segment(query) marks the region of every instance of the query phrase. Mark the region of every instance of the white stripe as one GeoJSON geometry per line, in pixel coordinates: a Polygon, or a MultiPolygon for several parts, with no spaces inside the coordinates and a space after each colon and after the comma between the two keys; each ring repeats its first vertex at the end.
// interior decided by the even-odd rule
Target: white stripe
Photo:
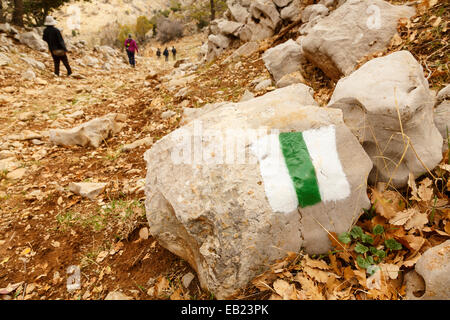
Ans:
{"type": "Polygon", "coordinates": [[[334,125],[308,130],[303,133],[303,137],[308,149],[313,165],[315,169],[322,201],[335,201],[347,198],[351,194],[350,186],[342,167],[337,151],[335,126],[334,125]]]}
{"type": "Polygon", "coordinates": [[[257,158],[259,160],[260,172],[264,182],[265,192],[272,210],[275,212],[289,213],[297,209],[298,205],[298,199],[281,150],[278,134],[270,134],[259,139],[250,146],[250,150],[257,158]]]}

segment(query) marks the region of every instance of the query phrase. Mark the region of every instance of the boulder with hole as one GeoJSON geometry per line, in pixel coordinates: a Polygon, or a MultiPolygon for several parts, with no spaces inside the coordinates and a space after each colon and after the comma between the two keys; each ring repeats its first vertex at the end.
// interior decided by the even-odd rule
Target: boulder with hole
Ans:
{"type": "Polygon", "coordinates": [[[442,147],[443,139],[435,125],[433,118],[434,94],[430,91],[428,82],[425,78],[421,66],[409,51],[399,51],[380,58],[373,59],[362,66],[356,71],[338,82],[329,104],[330,108],[340,108],[344,114],[344,120],[347,125],[355,134],[374,163],[374,169],[370,177],[372,184],[379,181],[389,182],[396,187],[403,187],[407,185],[409,173],[417,177],[434,168],[442,158],[442,147]]]}

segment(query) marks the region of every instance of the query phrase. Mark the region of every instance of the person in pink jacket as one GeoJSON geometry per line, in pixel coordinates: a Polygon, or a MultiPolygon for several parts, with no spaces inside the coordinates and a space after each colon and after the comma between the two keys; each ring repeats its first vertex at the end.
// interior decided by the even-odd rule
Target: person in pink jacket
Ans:
{"type": "Polygon", "coordinates": [[[137,45],[136,41],[132,39],[132,35],[130,33],[128,36],[128,39],[125,40],[125,46],[129,60],[130,65],[134,68],[136,64],[135,59],[135,53],[139,51],[137,45]]]}

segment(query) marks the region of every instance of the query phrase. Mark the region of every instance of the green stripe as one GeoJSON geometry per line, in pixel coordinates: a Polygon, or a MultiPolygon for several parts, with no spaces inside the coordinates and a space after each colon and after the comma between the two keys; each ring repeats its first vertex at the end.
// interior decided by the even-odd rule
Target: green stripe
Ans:
{"type": "Polygon", "coordinates": [[[282,152],[284,156],[287,167],[295,188],[299,204],[302,207],[311,206],[321,201],[321,199],[315,170],[311,161],[311,158],[301,132],[292,132],[288,133],[280,133],[279,138],[282,152]]]}

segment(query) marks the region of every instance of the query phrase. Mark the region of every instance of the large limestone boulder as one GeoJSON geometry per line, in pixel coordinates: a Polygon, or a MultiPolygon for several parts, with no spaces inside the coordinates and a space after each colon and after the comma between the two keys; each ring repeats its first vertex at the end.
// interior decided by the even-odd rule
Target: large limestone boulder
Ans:
{"type": "Polygon", "coordinates": [[[40,51],[46,51],[48,50],[48,46],[46,42],[42,40],[42,38],[35,32],[31,31],[29,32],[23,33],[18,35],[18,38],[21,43],[26,45],[35,50],[40,51]]]}
{"type": "MultiPolygon", "coordinates": [[[[372,167],[371,161],[349,129],[344,124],[340,110],[319,108],[312,97],[310,87],[299,84],[273,91],[263,96],[240,103],[228,103],[207,113],[156,142],[145,154],[147,164],[146,191],[146,208],[150,232],[167,249],[188,261],[197,272],[202,287],[212,291],[220,300],[227,297],[289,251],[298,251],[303,245],[309,253],[325,252],[331,248],[327,231],[338,232],[347,231],[357,219],[362,208],[370,206],[366,192],[366,179],[372,167]],[[285,165],[287,160],[281,154],[277,130],[290,137],[312,133],[311,147],[310,151],[314,156],[302,158],[307,162],[288,162],[300,173],[310,172],[304,166],[313,160],[321,185],[331,187],[318,202],[300,205],[285,165]],[[278,142],[278,147],[264,148],[272,143],[278,142]],[[331,168],[320,167],[332,163],[331,168]]],[[[299,190],[302,199],[309,199],[304,192],[299,190]]],[[[296,148],[298,140],[293,140],[292,148],[296,148]]]]}
{"type": "Polygon", "coordinates": [[[216,35],[212,34],[208,37],[207,48],[206,61],[209,62],[216,58],[217,57],[230,45],[231,41],[231,39],[224,35],[220,34],[216,35]]]}
{"type": "Polygon", "coordinates": [[[450,300],[450,240],[447,240],[446,242],[427,250],[417,262],[415,266],[415,270],[408,273],[405,278],[406,284],[406,298],[409,300],[450,300]],[[422,295],[417,296],[413,293],[416,291],[423,291],[422,295]]]}
{"type": "Polygon", "coordinates": [[[259,44],[256,42],[252,41],[246,43],[241,46],[231,54],[228,58],[223,61],[223,64],[228,63],[232,61],[238,60],[241,57],[247,57],[259,50],[259,44]]]}
{"type": "Polygon", "coordinates": [[[297,43],[291,39],[284,43],[269,49],[264,53],[262,57],[266,67],[273,77],[276,83],[284,76],[293,72],[300,71],[301,69],[302,51],[302,47],[297,43]]]}
{"type": "Polygon", "coordinates": [[[448,85],[438,93],[436,107],[434,111],[434,119],[436,126],[443,137],[445,141],[444,142],[444,150],[448,150],[448,136],[450,133],[450,85],[448,85]]]}
{"type": "Polygon", "coordinates": [[[303,48],[306,58],[323,70],[331,79],[338,80],[341,76],[350,74],[354,69],[360,59],[367,55],[386,48],[392,38],[397,32],[397,24],[399,19],[403,17],[412,17],[415,13],[415,9],[407,6],[397,6],[381,0],[349,0],[326,17],[317,22],[309,31],[303,42],[303,48]]]}
{"type": "Polygon", "coordinates": [[[227,0],[227,5],[230,11],[232,17],[236,22],[245,23],[246,23],[250,15],[248,8],[248,7],[243,6],[242,1],[238,0],[227,0]]]}
{"type": "Polygon", "coordinates": [[[52,129],[49,133],[51,142],[57,145],[69,146],[70,145],[79,145],[83,146],[90,145],[96,148],[100,146],[100,144],[112,134],[119,132],[125,124],[123,115],[121,115],[114,113],[112,113],[105,116],[98,118],[92,120],[70,129],[52,129]]]}
{"type": "Polygon", "coordinates": [[[274,3],[270,0],[256,0],[252,1],[251,0],[250,11],[253,20],[259,22],[257,23],[266,26],[273,30],[274,30],[278,27],[281,22],[280,15],[274,3]]]}
{"type": "Polygon", "coordinates": [[[431,170],[438,164],[442,157],[442,137],[434,124],[433,115],[434,97],[424,76],[421,66],[408,51],[399,51],[384,57],[374,59],[368,62],[349,76],[342,79],[338,82],[330,101],[329,107],[342,109],[344,116],[344,121],[358,138],[374,163],[374,169],[370,177],[371,182],[381,181],[390,182],[397,187],[402,187],[407,185],[409,173],[417,177],[426,172],[426,167],[431,170]]]}
{"type": "Polygon", "coordinates": [[[280,12],[280,16],[282,20],[290,21],[294,21],[298,19],[300,15],[301,9],[300,5],[302,1],[298,0],[293,0],[289,5],[283,8],[280,12]]]}

